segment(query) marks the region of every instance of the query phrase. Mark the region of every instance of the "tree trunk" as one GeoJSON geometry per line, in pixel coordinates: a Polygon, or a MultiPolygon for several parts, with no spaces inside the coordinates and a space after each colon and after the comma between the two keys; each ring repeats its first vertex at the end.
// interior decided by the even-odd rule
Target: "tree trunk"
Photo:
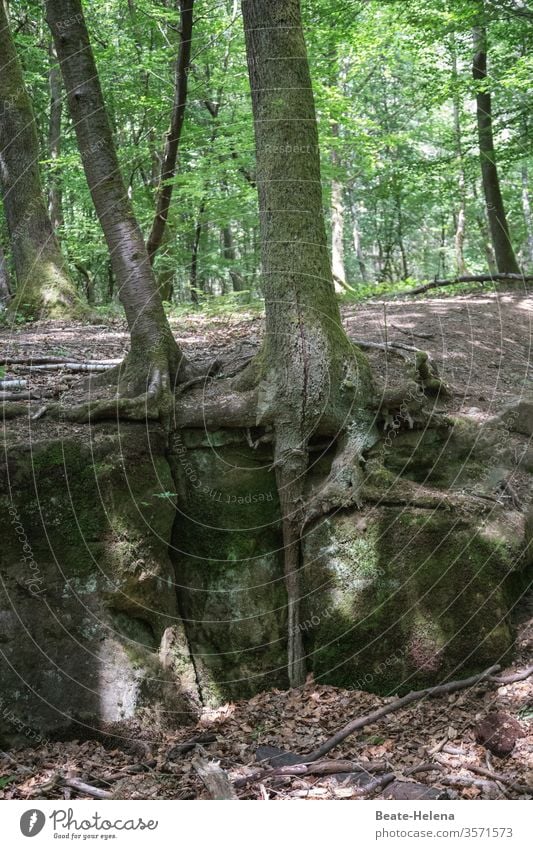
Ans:
{"type": "MultiPolygon", "coordinates": [[[[332,163],[335,173],[331,186],[331,231],[332,269],[335,292],[340,293],[345,291],[347,287],[345,264],[344,239],[344,228],[345,210],[343,192],[343,187],[336,173],[340,166],[340,158],[338,152],[334,149],[331,156],[332,163]]],[[[332,128],[332,135],[338,139],[340,130],[338,124],[334,124],[332,128]]]]}
{"type": "Polygon", "coordinates": [[[459,198],[459,205],[457,215],[454,242],[455,246],[456,268],[458,277],[468,274],[464,254],[464,250],[466,230],[466,181],[461,122],[461,103],[458,90],[458,73],[455,37],[453,33],[451,45],[452,69],[453,103],[453,119],[456,155],[459,168],[458,184],[459,198]]]}
{"type": "Polygon", "coordinates": [[[173,189],[172,181],[175,175],[177,155],[184,121],[189,77],[192,37],[194,0],[179,0],[180,18],[181,23],[180,42],[175,72],[174,98],[171,117],[171,125],[167,137],[161,168],[155,213],[150,234],[147,243],[147,248],[150,261],[153,264],[156,253],[161,246],[167,221],[173,189]]]}
{"type": "Polygon", "coordinates": [[[11,298],[11,289],[8,268],[2,246],[0,244],[0,309],[6,308],[11,298]]]}
{"type": "Polygon", "coordinates": [[[477,84],[476,102],[477,106],[477,121],[482,178],[492,242],[496,258],[498,273],[520,273],[513,249],[499,181],[494,145],[492,123],[492,108],[491,95],[488,87],[487,66],[487,33],[483,23],[473,29],[474,44],[473,77],[477,84]]]}
{"type": "Polygon", "coordinates": [[[236,253],[231,226],[228,224],[222,228],[221,234],[223,247],[223,255],[225,260],[228,265],[229,275],[232,285],[233,292],[240,292],[245,290],[246,286],[241,274],[235,270],[236,257],[236,253]]]}
{"type": "Polygon", "coordinates": [[[131,348],[123,375],[126,394],[135,394],[149,389],[150,398],[157,403],[164,397],[164,406],[168,407],[170,387],[176,379],[187,378],[188,365],[173,336],[166,317],[143,237],[134,214],[123,180],[80,0],[46,0],[47,20],[52,32],[67,94],[70,113],[73,120],[86,177],[95,207],[109,250],[120,298],[124,307],[131,338],[131,348]]]}
{"type": "Polygon", "coordinates": [[[521,170],[522,186],[522,207],[526,231],[526,260],[528,264],[533,265],[533,220],[529,195],[529,188],[528,169],[526,164],[524,163],[521,170]]]}
{"type": "Polygon", "coordinates": [[[198,294],[199,290],[198,259],[200,243],[204,224],[204,216],[206,205],[206,201],[204,198],[201,202],[195,226],[192,249],[191,256],[189,285],[190,289],[192,301],[196,306],[199,302],[198,294]]]}
{"type": "Polygon", "coordinates": [[[476,211],[475,215],[481,239],[483,252],[485,256],[489,272],[493,273],[497,273],[496,260],[490,236],[486,209],[486,205],[480,203],[478,190],[477,190],[475,181],[472,186],[474,199],[476,204],[476,211]]]}
{"type": "Polygon", "coordinates": [[[274,419],[275,435],[274,461],[281,507],[288,609],[288,670],[291,687],[302,683],[305,675],[305,662],[299,616],[300,592],[302,504],[308,461],[308,444],[319,423],[330,418],[333,434],[338,435],[355,399],[368,390],[366,364],[344,334],[335,295],[323,211],[316,115],[298,0],[243,0],[242,5],[255,132],[260,221],[262,280],[266,311],[266,342],[257,364],[262,371],[259,393],[259,422],[265,417],[274,419]]]}
{"type": "Polygon", "coordinates": [[[368,279],[366,265],[362,249],[357,210],[354,203],[351,210],[352,216],[352,231],[353,247],[358,263],[361,279],[363,283],[366,283],[368,279]]]}
{"type": "Polygon", "coordinates": [[[48,144],[51,163],[49,179],[48,196],[48,210],[52,226],[55,233],[63,224],[63,218],[61,180],[57,165],[61,152],[62,89],[61,80],[61,73],[57,62],[57,58],[54,47],[50,44],[50,63],[49,76],[50,110],[49,133],[48,144]]]}
{"type": "Polygon", "coordinates": [[[83,308],[69,275],[48,215],[39,170],[39,145],[32,105],[25,87],[21,67],[10,30],[4,3],[0,1],[0,53],[1,59],[0,88],[0,181],[17,282],[17,291],[11,303],[12,308],[32,318],[45,317],[72,317],[82,314],[83,308]]]}

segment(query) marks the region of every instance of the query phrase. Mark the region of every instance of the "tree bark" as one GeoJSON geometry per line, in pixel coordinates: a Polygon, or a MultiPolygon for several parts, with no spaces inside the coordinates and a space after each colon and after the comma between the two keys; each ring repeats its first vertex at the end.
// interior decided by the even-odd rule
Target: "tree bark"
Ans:
{"type": "Polygon", "coordinates": [[[0,75],[0,184],[17,281],[17,290],[10,307],[30,318],[51,317],[71,317],[83,314],[83,306],[78,298],[54,233],[48,214],[39,171],[39,144],[32,105],[25,87],[22,70],[11,33],[4,3],[0,1],[0,52],[2,69],[0,75]]]}
{"type": "Polygon", "coordinates": [[[356,398],[363,395],[367,377],[366,360],[356,352],[344,333],[334,291],[323,209],[316,114],[298,0],[243,0],[242,5],[255,132],[263,288],[266,311],[266,339],[256,365],[261,371],[259,418],[273,416],[275,427],[274,461],[281,507],[288,609],[288,671],[291,687],[302,683],[306,672],[299,616],[300,594],[299,574],[302,564],[300,532],[304,486],[308,463],[308,442],[324,414],[332,412],[339,432],[356,398]]]}
{"type": "Polygon", "coordinates": [[[513,249],[500,185],[495,153],[492,124],[492,104],[487,75],[487,32],[483,22],[474,28],[473,36],[474,44],[473,77],[477,85],[476,101],[477,105],[477,121],[482,178],[492,242],[495,254],[498,273],[519,273],[519,267],[513,249]]]}
{"type": "Polygon", "coordinates": [[[173,336],[164,311],[161,298],[142,234],[132,208],[119,166],[115,145],[80,0],[46,0],[47,21],[52,31],[87,181],[109,250],[121,302],[124,308],[131,337],[131,348],[123,375],[124,390],[129,394],[139,393],[148,386],[150,397],[157,401],[168,394],[176,379],[187,379],[188,364],[173,336]]]}
{"type": "Polygon", "coordinates": [[[175,175],[178,150],[185,116],[190,68],[191,48],[192,41],[194,0],[179,0],[180,17],[181,25],[179,50],[175,70],[174,98],[171,117],[171,125],[167,137],[161,168],[156,204],[156,209],[150,234],[147,241],[147,248],[150,261],[153,265],[156,254],[162,243],[167,222],[173,189],[172,181],[175,175]]]}

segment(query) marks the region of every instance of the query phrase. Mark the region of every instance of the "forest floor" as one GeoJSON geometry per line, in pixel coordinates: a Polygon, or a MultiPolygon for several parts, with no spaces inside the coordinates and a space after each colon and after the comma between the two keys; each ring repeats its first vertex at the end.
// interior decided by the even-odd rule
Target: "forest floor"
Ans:
{"type": "MultiPolygon", "coordinates": [[[[38,748],[0,754],[0,798],[74,798],[92,796],[67,785],[67,778],[77,778],[118,798],[207,798],[207,792],[192,764],[200,751],[197,746],[184,753],[175,747],[199,734],[212,733],[213,741],[203,743],[204,755],[217,760],[233,782],[256,770],[256,748],[267,745],[294,752],[310,751],[354,717],[361,716],[392,700],[361,691],[347,691],[309,681],[302,690],[264,692],[251,699],[204,712],[197,726],[143,738],[137,729],[129,739],[113,737],[65,742],[46,742],[38,748]]],[[[238,788],[239,799],[309,798],[338,799],[360,798],[362,777],[391,771],[404,784],[409,769],[419,766],[429,767],[412,780],[462,798],[532,798],[533,792],[533,683],[533,678],[502,686],[488,681],[457,694],[418,701],[351,736],[330,753],[332,758],[357,762],[359,769],[338,775],[265,776],[238,788]],[[518,719],[525,733],[505,760],[491,755],[476,740],[476,722],[488,712],[498,710],[518,719]]],[[[351,338],[381,343],[400,343],[427,350],[453,391],[445,410],[484,420],[499,412],[505,403],[533,387],[529,364],[532,341],[533,294],[503,292],[466,296],[367,303],[342,309],[346,327],[351,338]]],[[[66,366],[51,370],[29,371],[29,358],[50,357],[79,362],[123,358],[129,343],[125,322],[111,318],[98,325],[46,322],[0,329],[0,358],[27,358],[28,363],[5,366],[4,379],[24,379],[37,398],[29,403],[34,408],[66,392],[75,399],[80,375],[66,366]]],[[[224,372],[257,351],[263,332],[263,320],[252,314],[204,316],[200,313],[172,320],[173,329],[188,356],[197,361],[221,360],[224,372]]],[[[524,600],[516,616],[517,640],[513,671],[530,665],[533,652],[533,600],[524,600]]],[[[367,354],[376,375],[384,385],[394,386],[406,375],[406,361],[395,353],[372,350],[367,354]]],[[[31,423],[36,437],[74,426],[43,419],[31,423]]],[[[15,421],[6,423],[6,431],[16,427],[15,421]]]]}

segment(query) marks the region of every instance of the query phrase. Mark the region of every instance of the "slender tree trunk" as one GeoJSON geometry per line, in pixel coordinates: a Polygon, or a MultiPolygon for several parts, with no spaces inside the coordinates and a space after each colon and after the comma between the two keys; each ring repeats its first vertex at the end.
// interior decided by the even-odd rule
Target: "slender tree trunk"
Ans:
{"type": "Polygon", "coordinates": [[[69,275],[48,215],[39,170],[39,144],[32,106],[24,84],[22,71],[10,30],[4,3],[0,1],[0,183],[17,282],[17,291],[11,303],[12,308],[30,317],[72,317],[82,314],[83,308],[69,275]]]}
{"type": "Polygon", "coordinates": [[[191,256],[189,285],[191,293],[191,299],[194,304],[199,304],[198,293],[200,287],[198,269],[198,262],[200,243],[204,225],[204,217],[206,206],[206,200],[202,199],[198,213],[194,232],[191,256]]]}
{"type": "Polygon", "coordinates": [[[49,89],[50,95],[50,113],[48,147],[51,163],[48,192],[48,210],[52,226],[55,232],[63,225],[63,217],[61,180],[57,165],[61,152],[62,91],[61,76],[54,47],[51,44],[50,49],[49,89]]]}
{"type": "Polygon", "coordinates": [[[488,269],[490,273],[497,273],[497,268],[495,255],[490,236],[486,208],[480,201],[478,192],[475,181],[472,186],[473,194],[476,207],[475,217],[481,239],[483,253],[486,260],[488,269]]]}
{"type": "Polygon", "coordinates": [[[407,279],[409,276],[409,269],[404,241],[403,214],[400,192],[397,192],[395,199],[396,203],[397,225],[397,235],[400,251],[402,263],[402,273],[403,279],[407,279]]]}
{"type": "Polygon", "coordinates": [[[143,237],[134,214],[120,170],[110,123],[104,101],[80,0],[46,0],[47,19],[53,35],[86,177],[95,207],[109,250],[120,298],[124,307],[131,337],[131,347],[125,377],[128,392],[139,392],[149,386],[151,397],[168,396],[173,380],[187,376],[187,363],[173,336],[166,317],[143,237]]]}
{"type": "Polygon", "coordinates": [[[458,71],[455,35],[452,35],[451,49],[452,65],[453,109],[453,119],[456,155],[459,169],[458,180],[459,205],[457,215],[454,242],[455,247],[456,271],[458,276],[465,276],[468,272],[464,255],[464,251],[466,232],[466,180],[461,123],[461,105],[458,88],[459,75],[458,71]]]}
{"type": "Polygon", "coordinates": [[[314,101],[298,0],[243,0],[242,5],[255,132],[260,218],[262,281],[266,310],[266,339],[258,365],[262,370],[260,389],[259,422],[267,415],[273,417],[275,429],[274,461],[281,506],[286,584],[288,600],[288,670],[291,687],[304,682],[305,662],[300,624],[301,511],[308,460],[308,441],[324,417],[346,416],[355,397],[363,392],[365,368],[344,333],[335,297],[323,210],[318,139],[314,101]]]}
{"type": "Polygon", "coordinates": [[[236,271],[235,267],[236,259],[236,253],[231,226],[228,224],[222,228],[221,234],[223,249],[223,253],[224,259],[228,265],[229,275],[234,293],[245,290],[245,283],[240,273],[236,271]]]}
{"type": "Polygon", "coordinates": [[[2,246],[0,244],[0,309],[6,308],[11,298],[11,288],[8,268],[2,246]]]}
{"type": "Polygon", "coordinates": [[[352,234],[353,246],[359,268],[361,279],[363,283],[366,283],[368,279],[366,265],[362,249],[357,210],[355,204],[353,204],[351,209],[352,219],[352,234]]]}
{"type": "Polygon", "coordinates": [[[156,209],[150,234],[147,243],[149,257],[152,265],[156,254],[162,243],[165,229],[167,223],[173,188],[172,181],[175,175],[177,156],[185,115],[190,67],[193,21],[194,0],[178,0],[181,25],[180,42],[175,71],[174,98],[171,117],[171,125],[168,134],[162,163],[156,202],[156,209]]]}
{"type": "Polygon", "coordinates": [[[533,266],[533,221],[529,193],[529,182],[527,165],[524,163],[521,170],[522,188],[521,199],[522,197],[522,207],[526,232],[526,252],[527,262],[533,266]]]}
{"type": "MultiPolygon", "coordinates": [[[[343,186],[338,177],[338,170],[340,166],[340,157],[337,150],[333,149],[331,156],[332,163],[335,173],[331,186],[331,229],[332,271],[335,290],[339,294],[345,291],[347,287],[344,244],[345,208],[343,193],[343,186]]],[[[332,134],[335,139],[339,137],[340,129],[337,123],[332,128],[332,134]]]]}
{"type": "Polygon", "coordinates": [[[487,74],[487,32],[483,23],[474,28],[474,44],[473,77],[477,84],[477,121],[482,178],[492,242],[496,258],[498,273],[520,273],[512,245],[498,174],[494,145],[492,123],[492,105],[487,74]]]}

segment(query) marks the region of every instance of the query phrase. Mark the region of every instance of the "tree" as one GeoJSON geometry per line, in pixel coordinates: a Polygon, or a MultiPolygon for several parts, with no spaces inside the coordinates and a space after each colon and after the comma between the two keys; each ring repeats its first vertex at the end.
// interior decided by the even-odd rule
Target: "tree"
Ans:
{"type": "MultiPolygon", "coordinates": [[[[177,382],[190,376],[191,370],[170,329],[142,234],[138,224],[121,174],[110,124],[80,0],[46,0],[47,20],[53,35],[67,94],[68,102],[91,195],[109,250],[121,301],[124,307],[131,338],[131,349],[120,371],[121,395],[141,395],[140,403],[122,405],[123,411],[135,417],[146,415],[145,405],[165,418],[169,415],[172,389],[177,382]]],[[[91,416],[108,415],[109,405],[93,408],[91,416]]]]}
{"type": "Polygon", "coordinates": [[[11,303],[13,309],[32,318],[81,316],[84,309],[70,277],[51,224],[43,192],[39,168],[39,145],[33,109],[24,82],[22,69],[11,33],[6,9],[3,0],[0,5],[0,184],[17,282],[16,294],[11,303]]]}
{"type": "Polygon", "coordinates": [[[162,243],[169,211],[173,188],[172,180],[175,174],[178,149],[184,121],[189,78],[193,23],[194,0],[179,0],[181,22],[180,33],[180,41],[175,71],[174,99],[172,108],[170,128],[167,137],[162,163],[154,218],[147,243],[148,254],[152,265],[156,254],[162,243]]]}
{"type": "Polygon", "coordinates": [[[483,16],[483,0],[480,1],[481,18],[473,33],[474,44],[473,77],[477,84],[476,94],[478,135],[483,187],[485,196],[491,236],[495,254],[498,273],[520,274],[520,270],[513,249],[500,184],[495,153],[492,122],[492,100],[487,75],[487,31],[483,16]]]}
{"type": "MultiPolygon", "coordinates": [[[[301,534],[305,520],[303,503],[310,442],[319,432],[337,440],[345,450],[344,467],[347,477],[357,476],[358,460],[356,410],[368,400],[370,381],[366,361],[349,341],[342,326],[334,291],[324,218],[316,117],[299,0],[243,0],[242,6],[255,131],[263,290],[266,310],[266,342],[255,367],[260,373],[258,421],[272,421],[275,429],[274,460],[282,512],[286,586],[288,595],[289,679],[292,686],[302,683],[305,668],[299,617],[299,572],[302,563],[301,534]]],[[[333,487],[343,488],[339,480],[331,481],[333,487]]]]}

